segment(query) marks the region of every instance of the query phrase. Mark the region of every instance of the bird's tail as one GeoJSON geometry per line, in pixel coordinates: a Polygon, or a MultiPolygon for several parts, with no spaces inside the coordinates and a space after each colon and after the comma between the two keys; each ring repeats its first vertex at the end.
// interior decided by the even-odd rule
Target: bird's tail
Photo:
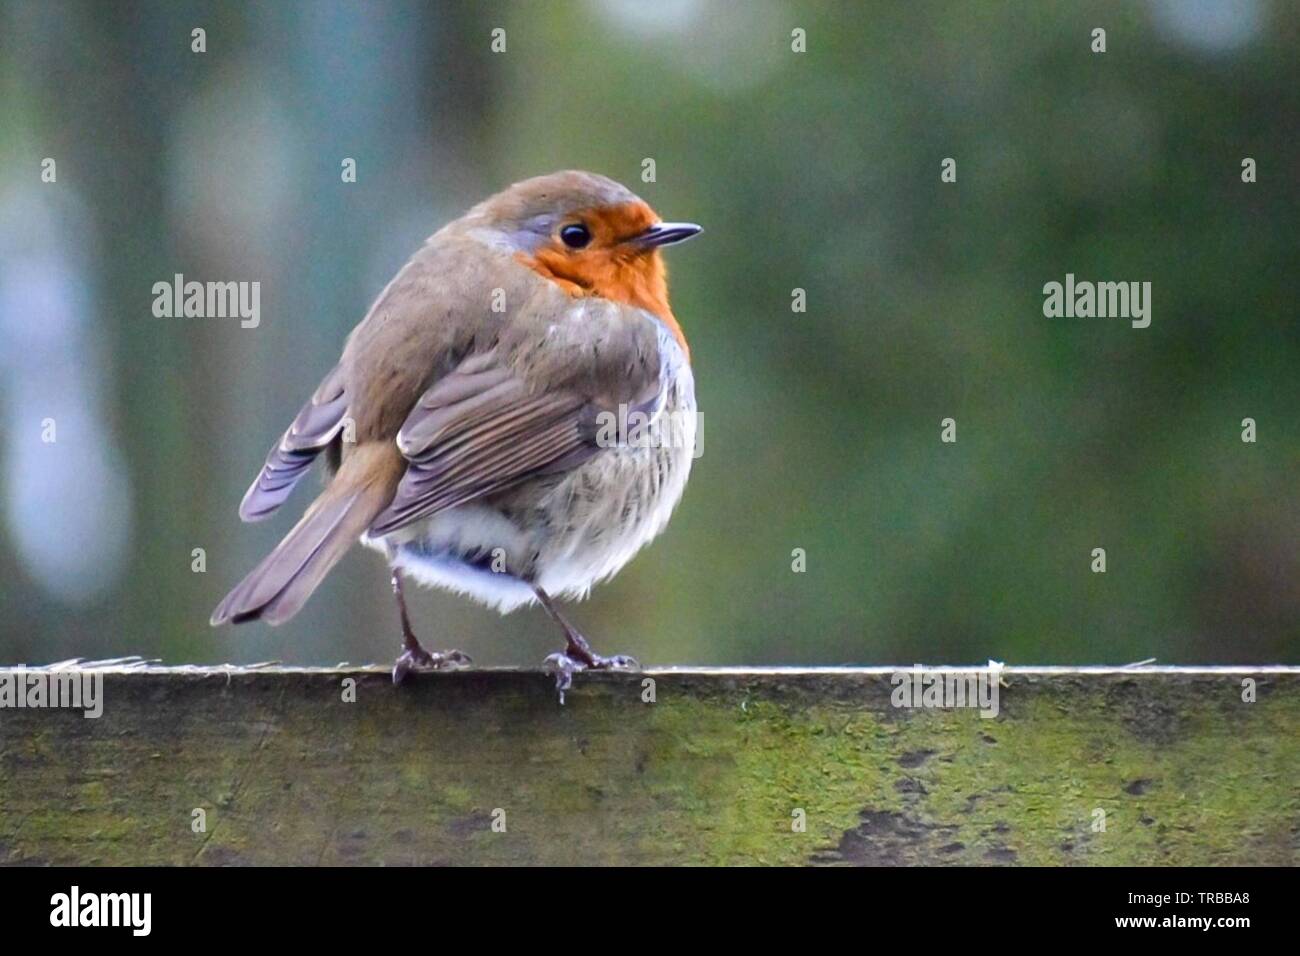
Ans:
{"type": "Polygon", "coordinates": [[[391,500],[399,474],[383,457],[398,457],[394,446],[360,446],[346,458],[331,482],[277,547],[227,595],[211,615],[212,626],[260,619],[274,626],[295,616],[325,576],[391,500]]]}

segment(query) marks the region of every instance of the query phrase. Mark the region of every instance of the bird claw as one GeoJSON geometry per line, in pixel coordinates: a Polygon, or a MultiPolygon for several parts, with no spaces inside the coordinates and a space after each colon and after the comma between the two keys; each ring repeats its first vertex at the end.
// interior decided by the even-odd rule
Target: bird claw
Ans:
{"type": "Polygon", "coordinates": [[[634,671],[639,671],[641,667],[637,659],[628,655],[613,655],[609,657],[596,657],[597,663],[590,665],[596,669],[604,669],[634,671]]]}
{"type": "Polygon", "coordinates": [[[565,692],[571,688],[574,674],[587,670],[612,670],[635,671],[640,669],[639,661],[629,655],[614,655],[607,657],[591,654],[589,660],[584,660],[564,652],[556,652],[546,657],[543,662],[543,670],[554,675],[560,704],[565,704],[565,692]]]}
{"type": "Polygon", "coordinates": [[[428,652],[422,648],[406,649],[397,659],[394,666],[392,678],[395,685],[400,685],[412,671],[425,670],[461,670],[472,666],[473,662],[469,656],[458,650],[450,650],[442,652],[428,652]]]}
{"type": "Polygon", "coordinates": [[[565,692],[571,688],[573,674],[586,668],[584,663],[561,652],[549,654],[543,661],[543,669],[554,676],[556,689],[561,707],[565,702],[565,692]]]}

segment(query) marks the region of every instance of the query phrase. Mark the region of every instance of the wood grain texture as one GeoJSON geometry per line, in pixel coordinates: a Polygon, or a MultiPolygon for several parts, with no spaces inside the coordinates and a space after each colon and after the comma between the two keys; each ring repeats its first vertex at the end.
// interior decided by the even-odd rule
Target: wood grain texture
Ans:
{"type": "Polygon", "coordinates": [[[0,862],[11,864],[1276,864],[1300,863],[1300,668],[1006,668],[998,717],[984,720],[975,710],[895,709],[889,668],[802,670],[652,670],[636,675],[581,675],[561,707],[549,677],[534,671],[482,670],[419,676],[397,689],[381,668],[119,668],[104,668],[104,714],[96,720],[68,710],[0,709],[0,862]],[[1256,680],[1257,701],[1242,702],[1242,679],[1256,680]],[[206,812],[206,833],[191,829],[194,809],[206,812]],[[791,828],[796,810],[806,814],[806,833],[791,828]],[[344,701],[345,680],[355,680],[355,702],[344,701]],[[654,703],[643,701],[646,678],[654,680],[654,703]]]}

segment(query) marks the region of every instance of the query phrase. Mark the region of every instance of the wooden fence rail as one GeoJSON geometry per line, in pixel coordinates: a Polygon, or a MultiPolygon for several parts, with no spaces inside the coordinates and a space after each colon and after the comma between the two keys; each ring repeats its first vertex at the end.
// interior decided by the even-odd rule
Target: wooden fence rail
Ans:
{"type": "MultiPolygon", "coordinates": [[[[561,707],[549,677],[536,671],[490,669],[418,676],[396,689],[383,668],[181,667],[119,665],[0,670],[0,864],[1295,864],[1300,861],[1300,668],[1007,668],[1000,673],[996,716],[984,717],[976,707],[895,706],[905,686],[892,668],[770,669],[652,669],[640,674],[581,674],[561,707]],[[99,718],[75,709],[30,706],[42,681],[47,705],[60,675],[65,683],[102,680],[99,718]]],[[[920,672],[925,687],[945,675],[941,669],[920,672]]]]}

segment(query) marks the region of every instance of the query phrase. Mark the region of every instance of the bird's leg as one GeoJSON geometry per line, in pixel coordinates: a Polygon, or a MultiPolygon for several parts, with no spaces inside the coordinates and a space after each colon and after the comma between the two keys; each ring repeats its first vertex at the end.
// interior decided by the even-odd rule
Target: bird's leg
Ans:
{"type": "Polygon", "coordinates": [[[566,638],[566,651],[551,654],[545,659],[544,666],[555,675],[557,692],[563,705],[565,691],[571,687],[573,674],[586,669],[613,669],[632,670],[639,669],[639,664],[634,658],[624,655],[606,657],[595,654],[587,641],[558,610],[552,598],[540,587],[534,585],[533,589],[543,607],[561,628],[566,638]]]}
{"type": "Polygon", "coordinates": [[[424,649],[413,631],[404,597],[402,576],[398,568],[392,567],[392,588],[398,604],[403,636],[403,652],[396,660],[393,671],[393,684],[400,684],[412,670],[424,668],[435,669],[457,669],[470,666],[473,661],[461,651],[455,650],[431,653],[424,649]]]}

